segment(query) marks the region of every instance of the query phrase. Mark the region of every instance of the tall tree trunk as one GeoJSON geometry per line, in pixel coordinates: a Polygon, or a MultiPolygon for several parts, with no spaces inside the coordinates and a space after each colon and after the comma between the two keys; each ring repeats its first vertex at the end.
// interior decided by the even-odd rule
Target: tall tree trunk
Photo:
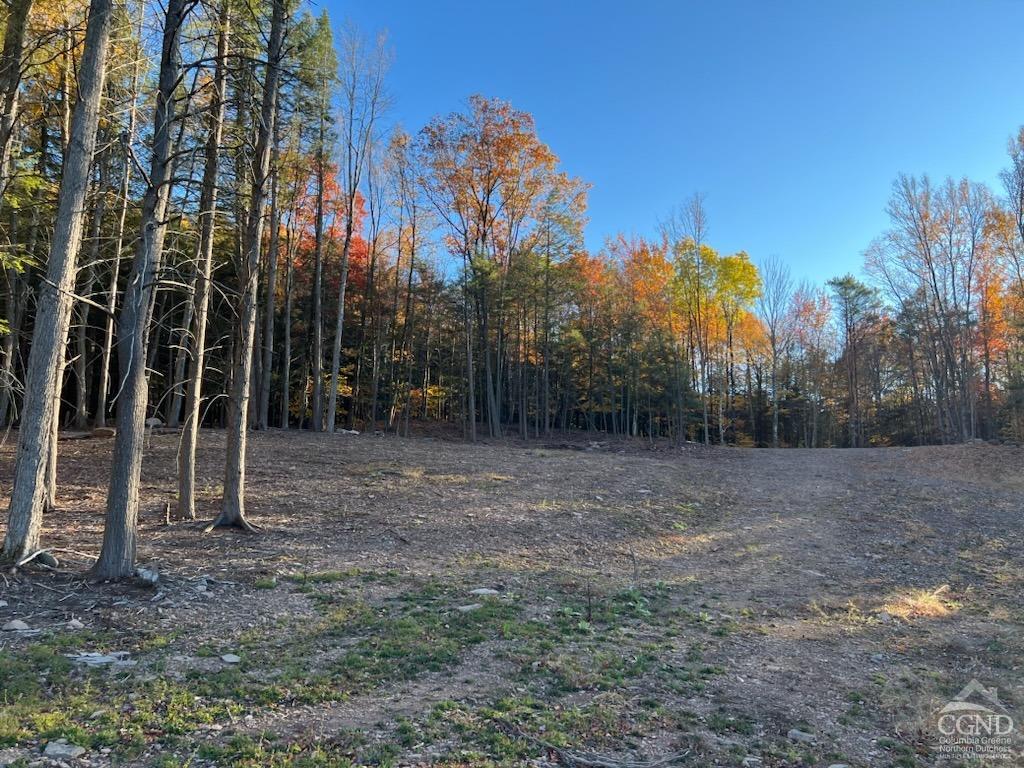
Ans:
{"type": "Polygon", "coordinates": [[[168,427],[176,428],[180,424],[182,413],[182,405],[185,399],[186,375],[192,335],[192,328],[195,311],[195,297],[199,280],[199,258],[197,258],[189,288],[189,292],[177,333],[177,342],[170,374],[171,390],[167,408],[166,419],[168,427]]]}
{"type": "MultiPolygon", "coordinates": [[[[132,162],[129,156],[131,146],[135,136],[139,89],[142,72],[141,56],[134,65],[131,98],[127,126],[122,136],[123,162],[119,193],[120,205],[107,298],[105,329],[100,364],[100,377],[98,386],[95,424],[101,427],[106,426],[106,421],[110,391],[110,371],[115,335],[115,314],[120,267],[129,202],[132,173],[132,162]]],[[[138,34],[141,39],[145,5],[140,3],[139,19],[137,24],[138,34]]]]}
{"type": "Polygon", "coordinates": [[[67,337],[83,223],[82,218],[96,140],[99,109],[105,75],[112,14],[112,0],[91,0],[80,70],[78,99],[72,120],[71,140],[65,160],[47,268],[47,280],[41,287],[28,365],[28,374],[9,513],[9,523],[3,551],[4,558],[16,559],[38,548],[45,489],[43,485],[50,428],[54,418],[54,401],[60,364],[67,337]]]}
{"type": "Polygon", "coordinates": [[[346,214],[346,229],[342,255],[338,297],[338,309],[332,353],[332,362],[328,400],[326,428],[327,432],[334,432],[335,426],[337,403],[338,382],[340,373],[341,350],[345,313],[345,299],[347,287],[354,212],[350,209],[346,214]]]}
{"type": "Polygon", "coordinates": [[[311,370],[313,379],[312,394],[312,431],[321,431],[323,427],[323,395],[322,390],[323,340],[323,296],[324,214],[325,175],[324,142],[325,130],[321,119],[319,145],[317,152],[317,194],[316,199],[314,273],[313,291],[312,364],[311,370]]]}
{"type": "Polygon", "coordinates": [[[285,15],[285,0],[273,0],[271,27],[268,43],[266,73],[263,89],[260,120],[252,171],[252,187],[245,241],[246,259],[242,266],[237,363],[229,405],[232,415],[228,433],[223,502],[221,512],[212,526],[236,526],[248,529],[254,528],[245,518],[245,475],[250,383],[257,312],[257,282],[264,225],[264,204],[267,192],[284,35],[285,15]]]}
{"type": "Polygon", "coordinates": [[[280,242],[280,228],[281,218],[279,206],[279,125],[275,118],[271,164],[271,175],[270,235],[267,262],[267,277],[265,301],[262,358],[262,375],[260,380],[259,401],[257,411],[257,425],[260,430],[269,429],[269,411],[273,366],[277,273],[280,242]]]}
{"type": "Polygon", "coordinates": [[[464,262],[464,273],[462,283],[462,295],[466,377],[467,390],[466,395],[466,410],[465,417],[469,432],[470,441],[477,442],[476,413],[475,375],[473,354],[472,329],[469,306],[470,300],[467,282],[470,256],[466,255],[464,262]]]}
{"type": "Polygon", "coordinates": [[[213,95],[209,113],[209,132],[206,143],[204,169],[199,212],[200,226],[199,262],[193,302],[195,309],[192,330],[194,353],[190,374],[185,384],[185,419],[178,455],[178,516],[195,520],[195,461],[202,406],[202,384],[205,364],[206,342],[211,286],[214,239],[216,228],[217,191],[220,145],[222,141],[226,94],[228,45],[230,34],[230,0],[222,0],[219,16],[219,26],[213,95]]]}
{"type": "MultiPolygon", "coordinates": [[[[77,346],[75,360],[76,392],[75,428],[82,431],[88,427],[88,384],[89,380],[88,349],[88,337],[90,306],[87,302],[78,302],[77,346]]],[[[95,272],[100,256],[101,228],[105,209],[107,178],[106,166],[107,156],[105,152],[100,162],[97,195],[93,210],[88,255],[88,267],[84,293],[85,297],[91,297],[95,278],[95,272]]]]}
{"type": "Polygon", "coordinates": [[[158,85],[154,115],[152,150],[148,182],[142,204],[141,235],[119,320],[117,346],[121,382],[117,398],[117,432],[114,443],[103,540],[99,557],[91,572],[93,577],[100,580],[126,578],[134,572],[140,479],[148,395],[146,364],[149,332],[167,224],[167,210],[172,180],[172,129],[176,119],[175,92],[179,80],[181,31],[189,6],[187,0],[168,0],[164,25],[158,85]]]}
{"type": "Polygon", "coordinates": [[[289,429],[291,391],[290,386],[292,346],[292,330],[291,326],[293,307],[294,275],[293,233],[290,227],[287,235],[286,254],[285,291],[285,304],[283,316],[284,334],[282,360],[281,388],[282,392],[281,413],[281,429],[289,429]]]}

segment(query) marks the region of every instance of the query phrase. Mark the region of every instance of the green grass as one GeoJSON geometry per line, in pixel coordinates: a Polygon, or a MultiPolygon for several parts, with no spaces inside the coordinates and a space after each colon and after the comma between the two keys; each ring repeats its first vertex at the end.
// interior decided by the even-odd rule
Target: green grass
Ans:
{"type": "MultiPolygon", "coordinates": [[[[469,597],[469,585],[496,582],[495,574],[480,574],[459,584],[435,579],[398,581],[395,572],[376,574],[354,569],[283,576],[311,601],[315,613],[244,631],[228,640],[195,641],[186,632],[131,638],[81,633],[41,636],[30,646],[0,653],[0,747],[63,738],[89,748],[112,747],[115,758],[132,760],[154,744],[171,757],[163,765],[184,765],[191,756],[219,765],[240,767],[315,768],[394,764],[404,750],[418,751],[419,744],[447,744],[450,764],[512,766],[537,755],[537,744],[524,734],[570,748],[614,750],[629,744],[644,728],[662,726],[693,730],[694,720],[671,710],[676,695],[690,695],[723,670],[705,663],[694,632],[709,635],[720,624],[676,607],[673,589],[663,584],[608,592],[593,584],[546,578],[531,590],[477,599],[469,597]],[[512,662],[516,672],[486,707],[453,702],[383,727],[382,742],[355,732],[335,735],[327,744],[291,743],[270,734],[209,739],[203,726],[229,724],[243,713],[342,700],[429,675],[443,676],[456,669],[468,650],[487,642],[494,657],[512,662]],[[62,655],[69,646],[91,650],[129,650],[139,666],[122,670],[79,668],[62,655]],[[658,697],[624,696],[644,680],[657,681],[658,697]],[[190,669],[168,663],[179,653],[205,660],[190,669]],[[243,658],[239,664],[221,665],[219,657],[230,650],[243,658]],[[369,593],[359,587],[371,581],[387,588],[369,593]],[[472,601],[482,606],[462,613],[457,608],[472,601]]],[[[717,725],[733,733],[745,733],[746,722],[736,716],[717,725]]],[[[270,578],[255,582],[259,589],[282,585],[270,578]]]]}

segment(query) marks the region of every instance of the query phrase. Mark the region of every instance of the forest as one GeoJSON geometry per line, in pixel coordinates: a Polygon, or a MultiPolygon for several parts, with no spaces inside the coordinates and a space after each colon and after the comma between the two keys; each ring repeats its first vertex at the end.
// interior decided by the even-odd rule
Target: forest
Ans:
{"type": "Polygon", "coordinates": [[[583,248],[588,182],[565,174],[528,114],[499,99],[476,96],[411,133],[389,121],[389,43],[346,24],[336,39],[330,18],[293,5],[175,2],[155,11],[142,3],[13,1],[6,16],[0,82],[5,108],[0,134],[4,287],[0,421],[18,427],[18,459],[5,553],[17,559],[35,549],[39,518],[59,483],[56,443],[60,429],[99,430],[115,441],[108,510],[112,537],[96,573],[112,576],[129,572],[140,462],[147,424],[180,429],[178,515],[193,518],[197,430],[209,425],[229,430],[221,524],[248,526],[244,512],[246,438],[251,429],[353,430],[403,434],[432,421],[449,426],[465,438],[535,438],[576,431],[681,443],[815,447],[943,444],[1021,438],[1021,314],[1024,310],[1024,130],[1011,140],[1002,190],[969,181],[899,175],[886,208],[891,226],[864,249],[864,276],[840,275],[821,286],[794,281],[783,258],[716,251],[707,202],[697,193],[660,217],[657,238],[612,234],[597,254],[583,248]]]}
{"type": "MultiPolygon", "coordinates": [[[[950,765],[939,713],[980,690],[1001,713],[1024,701],[1014,673],[1024,655],[1021,630],[1020,442],[1024,441],[1024,129],[1011,126],[998,184],[892,171],[890,199],[876,201],[888,223],[854,255],[862,267],[818,284],[800,278],[783,254],[730,252],[699,180],[681,180],[675,204],[588,249],[590,182],[567,171],[536,117],[497,95],[466,94],[420,126],[397,120],[391,40],[298,0],[6,0],[0,7],[0,432],[0,478],[6,510],[0,577],[0,765],[325,768],[411,765],[648,768],[678,764],[757,768],[950,765]]],[[[1020,729],[998,746],[1023,756],[1020,729]]]]}

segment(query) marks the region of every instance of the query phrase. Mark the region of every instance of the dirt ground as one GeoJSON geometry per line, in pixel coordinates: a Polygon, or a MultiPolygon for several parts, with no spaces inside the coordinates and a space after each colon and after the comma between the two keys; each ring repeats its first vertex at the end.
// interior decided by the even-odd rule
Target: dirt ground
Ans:
{"type": "MultiPolygon", "coordinates": [[[[56,572],[24,570],[0,580],[0,625],[19,618],[29,630],[0,632],[0,765],[50,765],[42,750],[79,746],[87,751],[64,764],[189,766],[506,765],[881,766],[1024,764],[1003,755],[973,762],[944,754],[935,714],[973,679],[997,691],[1002,706],[1024,730],[1022,449],[981,444],[951,447],[842,450],[675,448],[580,440],[476,445],[438,439],[270,432],[251,435],[248,510],[262,532],[202,531],[203,522],[165,520],[165,503],[174,506],[176,435],[152,435],[144,464],[140,564],[161,574],[157,584],[90,585],[82,577],[99,547],[110,440],[62,440],[59,509],[47,517],[44,540],[62,562],[56,572]],[[115,663],[84,664],[78,654],[124,652],[115,663]]],[[[199,451],[202,517],[214,517],[223,463],[224,434],[208,432],[199,451]]],[[[0,480],[8,491],[13,458],[10,444],[0,453],[0,480]]]]}

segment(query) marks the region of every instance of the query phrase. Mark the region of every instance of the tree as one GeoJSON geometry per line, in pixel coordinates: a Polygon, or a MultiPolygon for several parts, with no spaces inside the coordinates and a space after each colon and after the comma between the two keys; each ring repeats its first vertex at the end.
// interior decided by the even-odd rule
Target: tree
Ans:
{"type": "Polygon", "coordinates": [[[770,257],[762,268],[763,286],[758,303],[761,316],[767,329],[771,358],[772,428],[772,447],[779,448],[779,388],[778,373],[780,360],[790,343],[792,330],[789,324],[792,293],[792,283],[788,268],[778,257],[770,257]]]}
{"type": "MultiPolygon", "coordinates": [[[[502,101],[473,96],[467,112],[434,119],[420,134],[419,145],[426,194],[448,229],[448,247],[461,258],[463,269],[463,291],[466,301],[472,301],[484,371],[484,411],[491,436],[501,436],[503,329],[508,272],[522,242],[530,236],[553,180],[557,158],[537,136],[532,117],[502,101]]],[[[473,351],[469,304],[464,306],[467,375],[470,387],[468,412],[475,424],[476,413],[473,351]]]]}
{"type": "Polygon", "coordinates": [[[82,219],[96,137],[110,37],[112,6],[111,0],[91,0],[80,71],[78,95],[70,123],[69,143],[62,176],[45,282],[41,287],[27,370],[28,380],[26,385],[9,513],[9,522],[3,553],[5,558],[18,559],[38,548],[45,489],[44,483],[56,392],[69,325],[83,223],[82,219]]]}
{"type": "Polygon", "coordinates": [[[702,194],[695,194],[663,225],[664,235],[672,244],[682,296],[688,313],[698,361],[699,381],[702,403],[703,442],[710,445],[710,347],[708,313],[714,282],[714,266],[718,256],[705,245],[708,229],[707,217],[702,194]]]}
{"type": "Polygon", "coordinates": [[[335,428],[346,293],[357,212],[357,196],[375,134],[377,123],[386,105],[384,80],[389,64],[384,37],[378,37],[375,48],[369,49],[356,29],[349,27],[342,40],[341,74],[340,81],[342,98],[341,141],[343,147],[342,164],[342,177],[344,201],[344,225],[336,320],[328,397],[326,429],[332,433],[335,428]]]}
{"type": "Polygon", "coordinates": [[[178,458],[178,515],[185,518],[195,519],[195,459],[202,408],[202,387],[206,356],[206,342],[211,286],[218,193],[217,180],[224,123],[231,16],[231,0],[222,0],[218,21],[217,54],[212,95],[208,113],[209,131],[206,142],[203,178],[199,207],[200,240],[198,249],[199,264],[195,287],[193,322],[193,359],[190,374],[186,382],[185,418],[178,458]]]}
{"type": "Polygon", "coordinates": [[[251,172],[252,184],[244,242],[245,261],[241,266],[238,323],[236,339],[237,357],[232,384],[223,499],[220,514],[210,527],[234,526],[249,530],[254,529],[245,516],[245,472],[250,390],[257,314],[257,285],[265,217],[264,206],[268,185],[273,136],[286,22],[285,0],[273,0],[259,123],[251,172]]]}
{"type": "Polygon", "coordinates": [[[172,152],[173,132],[177,118],[176,93],[179,84],[182,30],[190,8],[188,0],[168,0],[164,22],[158,86],[154,111],[152,154],[142,207],[141,233],[119,321],[117,346],[121,378],[117,400],[117,423],[102,545],[99,557],[92,569],[92,576],[100,580],[125,578],[134,572],[140,477],[148,393],[146,366],[150,327],[166,233],[173,164],[172,152]]]}
{"type": "Polygon", "coordinates": [[[833,279],[827,282],[834,295],[842,333],[847,381],[848,415],[848,438],[850,447],[861,447],[864,442],[864,429],[860,390],[861,384],[859,356],[861,352],[867,328],[872,320],[877,307],[877,295],[872,289],[851,275],[833,279]]]}

